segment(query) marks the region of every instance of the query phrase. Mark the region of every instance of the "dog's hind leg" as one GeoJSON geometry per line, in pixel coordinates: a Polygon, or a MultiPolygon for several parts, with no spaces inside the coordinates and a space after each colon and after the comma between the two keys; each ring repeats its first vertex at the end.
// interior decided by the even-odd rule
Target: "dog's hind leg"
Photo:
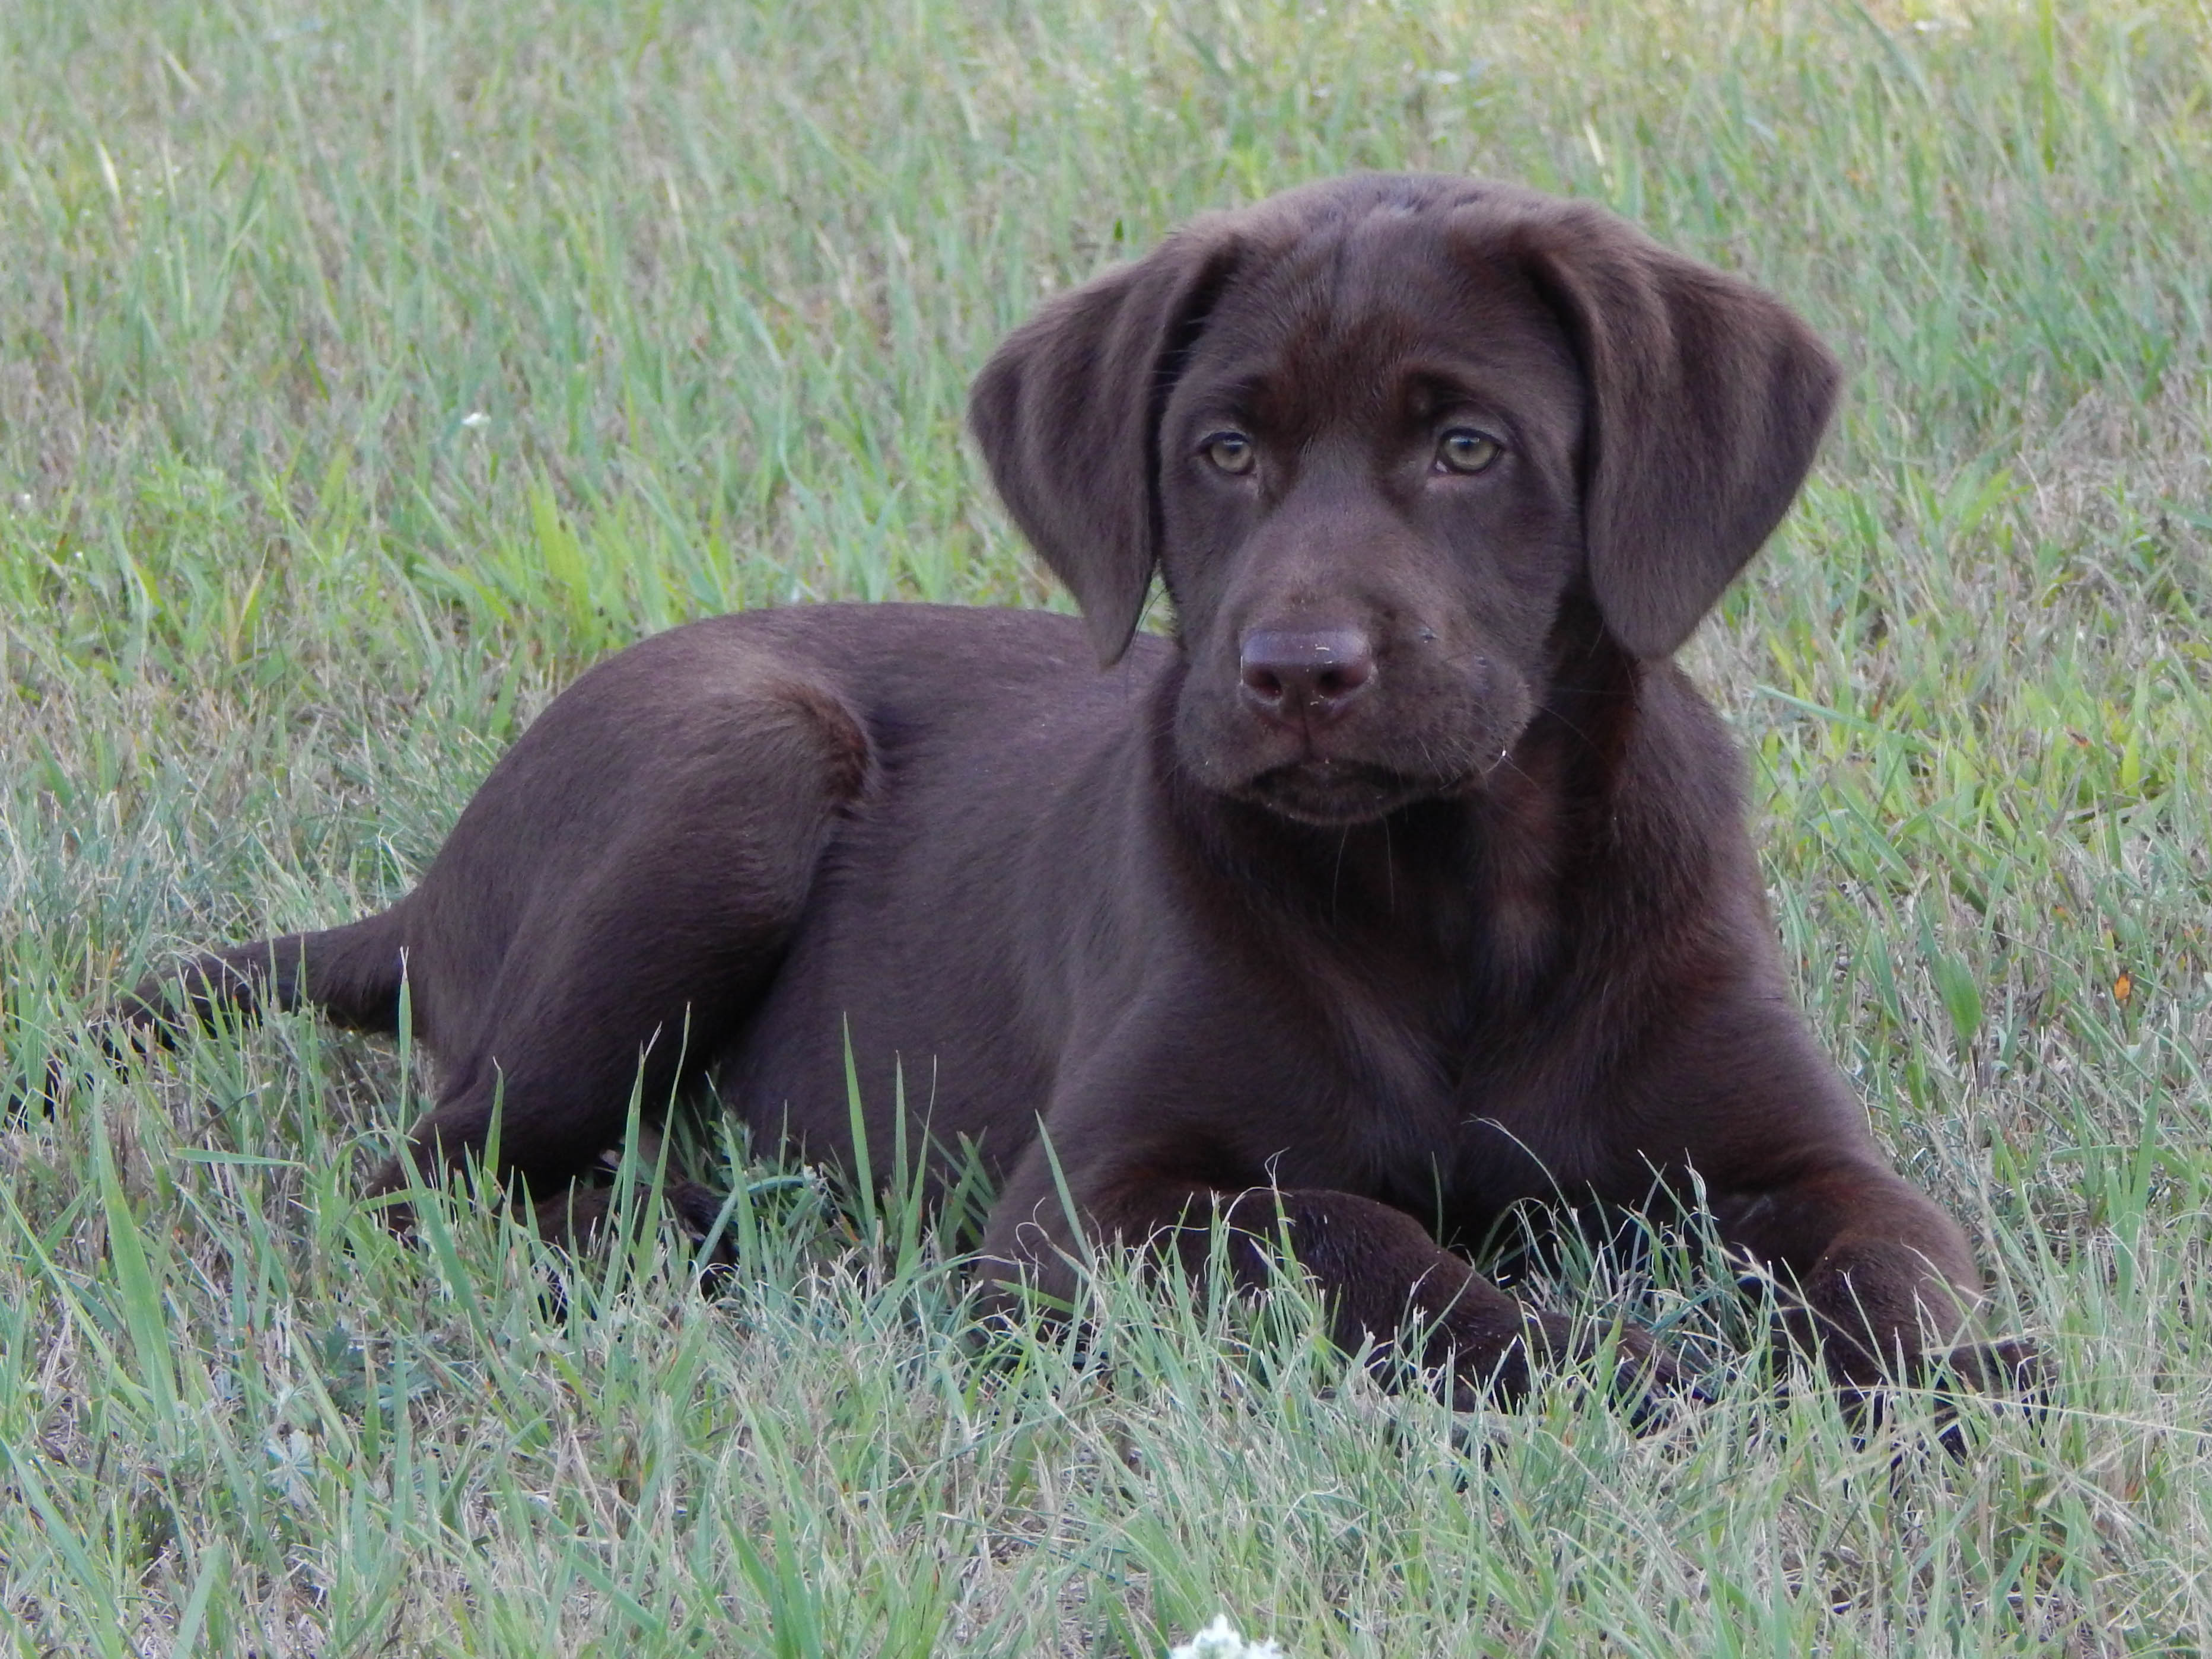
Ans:
{"type": "Polygon", "coordinates": [[[870,746],[860,723],[830,687],[764,654],[717,659],[711,635],[669,646],[708,646],[705,658],[661,663],[661,672],[580,682],[495,771],[419,890],[422,1002],[441,1066],[437,1103],[411,1130],[408,1149],[376,1178],[380,1192],[492,1157],[495,1174],[544,1210],[623,1137],[634,1098],[651,1120],[729,1043],[780,961],[807,900],[830,828],[866,782],[870,746]],[[502,892],[499,917],[487,917],[482,894],[502,892]],[[465,963],[470,984],[451,983],[465,963]]]}

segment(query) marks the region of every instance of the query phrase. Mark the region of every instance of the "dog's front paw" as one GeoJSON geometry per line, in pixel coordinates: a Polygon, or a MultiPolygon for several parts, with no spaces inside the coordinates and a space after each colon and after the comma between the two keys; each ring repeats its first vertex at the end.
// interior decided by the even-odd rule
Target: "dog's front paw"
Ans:
{"type": "Polygon", "coordinates": [[[1612,1395],[1626,1410],[1631,1425],[1640,1434],[1662,1427],[1687,1407],[1711,1405],[1712,1399],[1701,1382],[1656,1336],[1638,1325],[1623,1325],[1614,1337],[1612,1395]]]}
{"type": "Polygon", "coordinates": [[[1632,1425],[1640,1431],[1664,1423],[1678,1406],[1710,1401],[1694,1377],[1654,1334],[1640,1326],[1626,1323],[1609,1332],[1554,1313],[1532,1313],[1528,1319],[1528,1334],[1485,1366],[1460,1362],[1452,1395],[1455,1408],[1465,1412],[1485,1401],[1493,1406],[1516,1407],[1528,1398],[1542,1368],[1611,1361],[1606,1381],[1612,1398],[1627,1412],[1632,1425]]]}
{"type": "Polygon", "coordinates": [[[1960,1390],[2015,1399],[2029,1406],[2043,1404],[2055,1379],[2051,1363],[2036,1343],[2024,1336],[1965,1344],[1933,1357],[1925,1364],[1938,1387],[1946,1372],[1960,1390]]]}
{"type": "Polygon", "coordinates": [[[1856,1434],[1863,1439],[1897,1416],[1901,1395],[1918,1395],[1931,1404],[1935,1442],[1954,1458],[1965,1458],[1972,1450],[1968,1402],[1979,1401],[2000,1413],[2008,1409],[2038,1415],[2048,1402],[2056,1376],[2047,1358],[2032,1340],[2016,1337],[1965,1343],[1911,1355],[1870,1376],[1863,1364],[1838,1365],[1831,1356],[1831,1373],[1842,1391],[1845,1412],[1856,1434]]]}
{"type": "Polygon", "coordinates": [[[736,1254],[728,1213],[729,1201],[726,1195],[697,1182],[678,1178],[670,1180],[662,1192],[669,1213],[690,1243],[694,1252],[694,1267],[700,1278],[702,1289],[711,1294],[721,1288],[736,1264],[736,1254]]]}

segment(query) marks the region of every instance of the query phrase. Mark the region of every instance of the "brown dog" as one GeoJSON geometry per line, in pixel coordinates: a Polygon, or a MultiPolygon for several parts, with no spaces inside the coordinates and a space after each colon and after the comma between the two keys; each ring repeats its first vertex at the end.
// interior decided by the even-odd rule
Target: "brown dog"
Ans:
{"type": "MultiPolygon", "coordinates": [[[[1671,254],[1597,209],[1461,178],[1362,176],[1196,221],[1151,254],[1055,300],[1002,347],[975,386],[973,429],[1015,520],[1080,602],[1084,617],[915,606],[813,608],[715,618],[655,636],[589,672],[492,770],[416,892],[366,921],[207,955],[121,1011],[158,1033],[192,1009],[314,1003],[349,1024],[390,1029],[404,974],[440,1090],[410,1147],[431,1168],[482,1155],[496,1112],[502,1172],[556,1198],[620,1134],[634,1086],[661,1102],[710,1067],[754,1127],[848,1157],[848,1042],[875,1146],[890,1146],[896,1099],[939,1145],[971,1140],[1003,1182],[985,1254],[1064,1294],[1075,1249],[1060,1182],[1092,1240],[1170,1242],[1199,1261],[1212,1212],[1288,1242],[1325,1291],[1346,1346],[1419,1325],[1423,1358],[1511,1393],[1571,1326],[1504,1295],[1433,1237],[1474,1238],[1519,1200],[1701,1194],[1724,1239],[1796,1287],[1846,1381],[1907,1372],[1963,1335],[1979,1281],[1961,1231],[1885,1164],[1856,1101],[1790,1005],[1723,726],[1668,659],[1778,522],[1810,465],[1838,382],[1830,355],[1788,310],[1742,283],[1671,254]],[[1174,642],[1134,635],[1156,571],[1176,608],[1174,642]]],[[[1630,1359],[1666,1376],[1666,1359],[1631,1332],[1630,1359]]],[[[1970,1375],[2010,1349],[1952,1355],[1970,1375]]]]}

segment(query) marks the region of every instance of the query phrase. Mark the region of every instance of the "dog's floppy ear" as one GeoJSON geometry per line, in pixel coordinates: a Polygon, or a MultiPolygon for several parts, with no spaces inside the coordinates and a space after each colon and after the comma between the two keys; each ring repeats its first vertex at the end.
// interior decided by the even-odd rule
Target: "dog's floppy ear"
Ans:
{"type": "Polygon", "coordinates": [[[1583,471],[1588,568],[1595,595],[1609,629],[1631,652],[1650,659],[1677,649],[1784,514],[1811,465],[1841,384],[1838,365],[1811,330],[1778,301],[1746,283],[1667,251],[1612,216],[1578,204],[1528,226],[1523,245],[1529,270],[1571,335],[1590,391],[1583,471]]]}
{"type": "Polygon", "coordinates": [[[1054,299],[1002,343],[973,385],[969,420],[997,488],[1021,531],[1079,601],[1103,666],[1123,655],[1140,618],[1158,555],[1158,435],[1160,417],[1181,362],[1235,262],[1237,246],[1223,215],[1179,230],[1150,254],[1054,299]]]}

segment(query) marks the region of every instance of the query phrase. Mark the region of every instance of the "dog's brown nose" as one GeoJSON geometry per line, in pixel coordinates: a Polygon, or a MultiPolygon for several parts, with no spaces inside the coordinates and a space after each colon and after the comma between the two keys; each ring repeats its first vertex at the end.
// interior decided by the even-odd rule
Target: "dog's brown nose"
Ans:
{"type": "Polygon", "coordinates": [[[1374,678],[1375,664],[1372,647],[1366,635],[1353,628],[1305,630],[1256,630],[1244,636],[1239,661],[1245,698],[1256,710],[1269,718],[1286,722],[1332,720],[1374,678]]]}

